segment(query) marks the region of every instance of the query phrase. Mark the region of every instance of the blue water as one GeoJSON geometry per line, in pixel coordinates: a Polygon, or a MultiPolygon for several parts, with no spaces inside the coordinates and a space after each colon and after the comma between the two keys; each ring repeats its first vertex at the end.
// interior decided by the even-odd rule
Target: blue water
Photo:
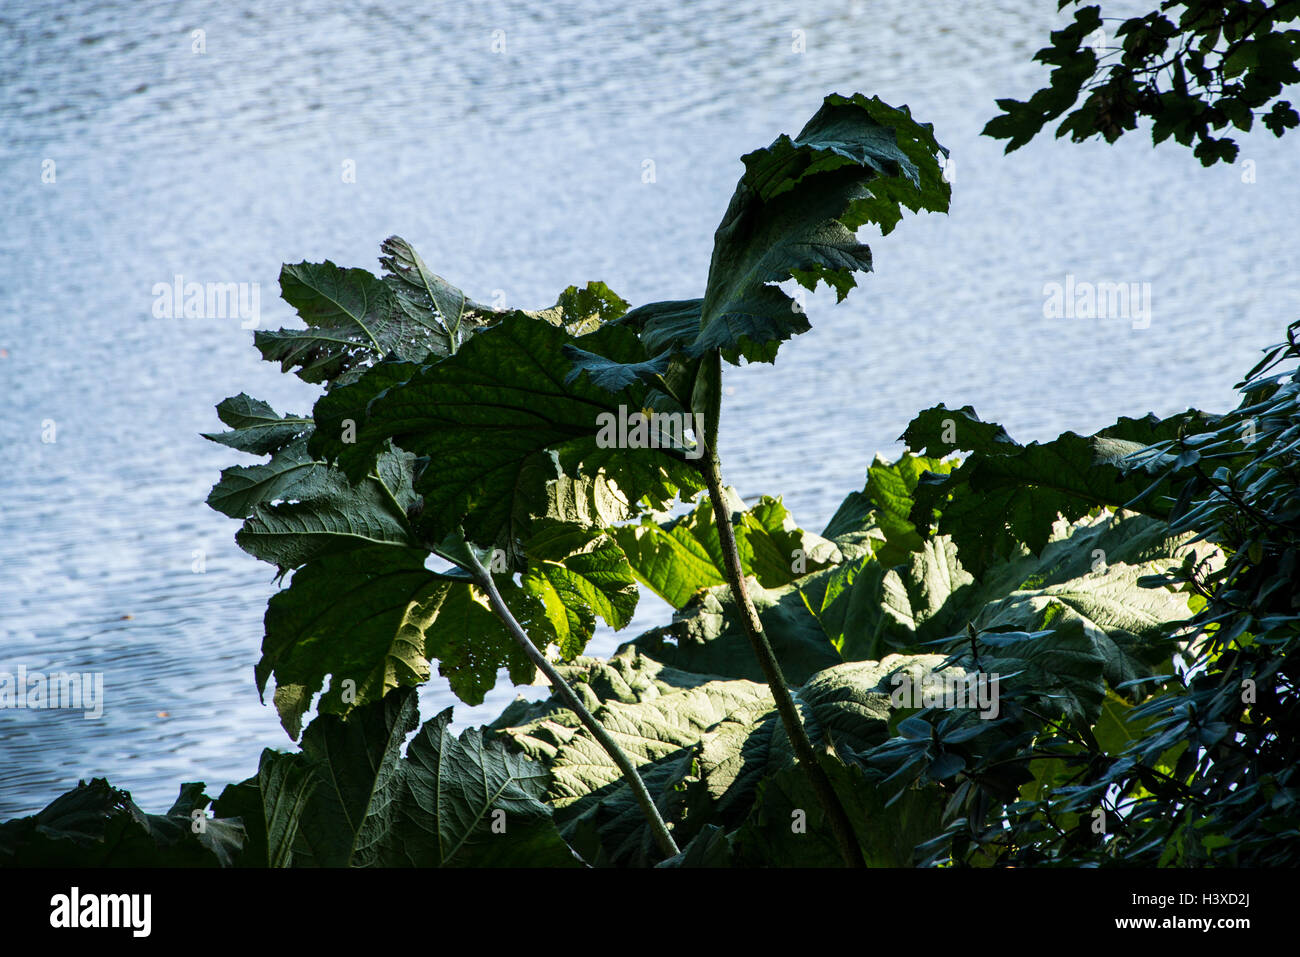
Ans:
{"type": "MultiPolygon", "coordinates": [[[[780,493],[802,523],[819,529],[877,451],[889,453],[913,412],[940,401],[973,405],[1022,440],[1099,428],[1117,415],[1230,405],[1232,384],[1296,314],[1300,287],[1293,223],[1300,201],[1295,143],[1259,131],[1240,140],[1257,182],[1242,182],[1242,166],[1203,169],[1187,150],[1132,134],[1114,146],[1041,140],[1010,156],[979,133],[999,96],[1025,97],[1045,75],[1030,59],[1059,21],[1050,4],[971,2],[919,6],[910,0],[607,5],[601,2],[392,4],[139,2],[49,4],[9,0],[0,19],[0,669],[103,671],[106,713],[95,722],[69,711],[0,711],[0,819],[35,811],[82,778],[105,774],[150,809],[168,806],[180,781],[205,780],[215,790],[254,771],[261,747],[290,747],[271,707],[259,704],[252,673],[273,572],[234,547],[236,524],[203,505],[220,468],[243,458],[197,436],[218,427],[213,405],[244,390],[284,410],[307,411],[316,391],[259,359],[238,319],[155,319],[152,287],[174,280],[259,283],[262,328],[291,320],[276,283],[280,262],[309,259],[375,267],[379,241],[396,232],[412,242],[432,268],[484,301],[500,289],[510,305],[546,306],[565,285],[601,278],[633,303],[701,293],[714,230],[740,171],[739,155],[799,128],[830,90],[874,92],[932,122],[955,158],[953,215],[909,220],[874,246],[876,270],[842,306],[823,293],[808,300],[815,330],[783,348],[778,365],[727,370],[722,450],[728,479],[745,494],[780,493]],[[1076,280],[1150,283],[1152,321],[1043,318],[1043,286],[1076,280]]],[[[503,684],[480,709],[457,709],[462,723],[490,719],[516,692],[503,684]]],[[[633,630],[663,621],[665,605],[647,599],[633,630]]],[[[425,693],[426,714],[453,702],[438,681],[425,693]]]]}

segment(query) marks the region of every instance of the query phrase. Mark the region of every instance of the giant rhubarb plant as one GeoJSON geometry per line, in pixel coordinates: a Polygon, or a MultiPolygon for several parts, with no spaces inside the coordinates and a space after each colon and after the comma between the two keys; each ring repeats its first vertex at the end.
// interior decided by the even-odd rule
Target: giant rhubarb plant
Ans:
{"type": "MultiPolygon", "coordinates": [[[[745,169],[718,231],[703,298],[653,303],[632,310],[600,284],[569,289],[549,311],[491,313],[430,272],[403,241],[385,243],[385,278],[328,264],[286,267],[281,284],[308,329],[258,334],[262,354],[328,386],[309,423],[261,412],[256,450],[273,453],[270,465],[227,471],[212,503],[247,521],[238,538],[245,549],[296,572],[290,587],[271,602],[259,683],[276,676],[276,703],[292,731],[327,673],[335,678],[320,707],[336,713],[425,678],[434,657],[462,700],[478,701],[504,665],[518,681],[546,663],[536,649],[552,644],[568,659],[583,649],[597,613],[615,628],[627,623],[636,595],[630,568],[606,526],[707,489],[715,516],[730,516],[716,450],[722,361],[773,361],[781,342],[810,328],[802,307],[780,284],[830,285],[842,300],[872,260],[856,231],[870,223],[888,234],[905,209],[946,211],[949,195],[931,129],[876,98],[831,95],[801,133],[744,156],[745,169]],[[454,563],[452,572],[425,569],[429,552],[454,563]],[[336,686],[353,675],[349,698],[336,686]]],[[[800,764],[827,814],[848,865],[862,860],[841,802],[822,770],[751,599],[733,527],[717,522],[723,571],[741,611],[748,638],[800,764]]],[[[221,440],[247,448],[246,423],[227,410],[236,431],[221,440]]],[[[586,724],[614,756],[619,752],[593,719],[586,724]]],[[[624,757],[615,757],[631,781],[636,773],[624,757]]]]}
{"type": "MultiPolygon", "coordinates": [[[[819,536],[799,529],[777,498],[746,506],[723,482],[717,446],[723,362],[773,361],[781,343],[810,326],[791,284],[831,286],[841,300],[872,262],[856,231],[869,223],[888,235],[906,210],[946,211],[949,198],[931,129],[875,98],[830,96],[800,134],[751,153],[720,227],[703,296],[631,308],[600,282],[566,289],[552,308],[495,312],[432,273],[404,240],[383,243],[381,276],[328,263],[285,265],[280,286],[305,326],[255,333],[262,356],[325,388],[310,415],[285,415],[242,393],[217,407],[228,430],[208,438],[266,460],[225,470],[208,503],[243,523],[236,541],[290,581],[269,600],[257,679],[300,752],[265,751],[256,775],[211,799],[190,783],[167,814],[149,816],[100,778],[61,797],[39,814],[0,825],[0,863],[202,863],[251,866],[885,864],[1033,859],[1079,845],[1078,810],[1053,796],[1105,787],[1115,761],[1151,730],[1130,722],[1166,684],[1189,608],[1187,588],[1166,582],[1172,569],[1212,567],[1215,554],[1168,517],[1194,502],[1171,475],[1137,474],[1126,466],[1136,451],[1204,427],[1200,414],[1122,420],[1096,434],[1023,445],[967,408],[924,410],[901,436],[911,450],[893,463],[878,459],[819,536]],[[479,704],[504,670],[517,685],[545,677],[551,697],[513,703],[492,726],[451,735],[449,709],[418,728],[415,694],[435,663],[461,701],[479,704]],[[942,675],[1001,678],[1002,696],[988,714],[893,700],[904,673],[924,683],[942,675]],[[642,585],[674,606],[673,623],[644,633],[605,661],[582,656],[599,618],[617,630],[630,622],[642,585]]],[[[1163,737],[1145,745],[1159,765],[1168,746],[1163,737]]]]}

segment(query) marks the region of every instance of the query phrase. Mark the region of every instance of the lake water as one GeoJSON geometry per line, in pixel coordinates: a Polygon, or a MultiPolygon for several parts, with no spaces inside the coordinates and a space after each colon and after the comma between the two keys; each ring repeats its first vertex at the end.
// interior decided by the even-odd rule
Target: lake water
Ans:
{"type": "MultiPolygon", "coordinates": [[[[152,811],[168,807],[181,781],[206,780],[212,792],[253,772],[262,746],[290,747],[271,707],[260,705],[252,678],[273,571],[235,548],[236,524],[203,505],[220,468],[243,458],[198,436],[219,427],[212,406],[243,390],[284,410],[307,411],[316,391],[259,359],[238,319],[155,319],[152,287],[172,280],[259,283],[262,328],[288,323],[292,313],[277,297],[280,262],[327,259],[377,269],[378,242],[395,232],[411,241],[432,268],[483,301],[500,289],[510,305],[546,306],[565,285],[600,278],[633,303],[701,294],[715,227],[740,172],[739,156],[801,126],[829,91],[876,93],[933,124],[955,159],[952,216],[909,219],[874,247],[876,270],[842,306],[823,293],[808,300],[814,331],[783,347],[778,365],[727,370],[722,450],[727,479],[744,494],[781,493],[801,523],[818,530],[879,450],[890,455],[911,414],[934,403],[970,404],[1024,441],[1099,428],[1119,415],[1229,406],[1233,383],[1298,312],[1296,134],[1281,142],[1262,131],[1240,139],[1257,181],[1242,182],[1242,167],[1203,169],[1187,150],[1132,133],[1114,147],[1042,139],[1008,157],[980,132],[1000,96],[1026,97],[1046,73],[1030,59],[1059,21],[1050,4],[999,2],[636,3],[620,11],[603,2],[380,4],[329,2],[115,2],[50,5],[10,0],[0,21],[0,670],[103,672],[107,707],[98,721],[68,711],[0,711],[0,819],[33,812],[81,779],[104,774],[152,811]],[[1151,321],[1044,318],[1044,284],[1075,280],[1150,283],[1151,321]]],[[[596,652],[666,617],[664,604],[646,600],[631,631],[598,639],[596,652]]],[[[457,708],[462,723],[489,720],[516,692],[503,684],[480,709],[457,708]]],[[[440,681],[424,693],[426,715],[453,702],[440,681]]]]}

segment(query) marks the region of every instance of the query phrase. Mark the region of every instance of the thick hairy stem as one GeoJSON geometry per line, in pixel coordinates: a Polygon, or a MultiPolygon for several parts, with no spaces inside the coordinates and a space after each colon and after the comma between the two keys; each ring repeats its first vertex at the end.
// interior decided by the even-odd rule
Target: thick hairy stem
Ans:
{"type": "Polygon", "coordinates": [[[580,720],[619,768],[647,819],[659,850],[666,858],[679,854],[679,849],[636,768],[626,754],[585,706],[571,687],[529,638],[504,601],[490,574],[470,549],[469,555],[474,566],[471,570],[477,583],[487,593],[492,609],[505,625],[513,638],[533,663],[547,678],[553,688],[580,720]]]}
{"type": "Polygon", "coordinates": [[[707,483],[731,591],[741,612],[741,621],[773,695],[775,703],[798,760],[830,822],[834,836],[847,867],[866,867],[851,821],[823,768],[819,763],[779,664],[764,633],[762,625],[748,592],[731,521],[730,510],[724,499],[719,462],[711,450],[706,450],[702,463],[702,470],[707,483]]]}

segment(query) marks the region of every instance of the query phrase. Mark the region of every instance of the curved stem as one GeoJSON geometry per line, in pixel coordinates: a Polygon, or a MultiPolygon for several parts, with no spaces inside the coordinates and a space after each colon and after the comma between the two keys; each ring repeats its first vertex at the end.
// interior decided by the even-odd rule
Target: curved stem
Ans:
{"type": "Polygon", "coordinates": [[[513,638],[530,660],[547,678],[553,688],[580,720],[618,767],[647,819],[657,846],[666,858],[678,855],[679,849],[636,768],[626,754],[585,706],[570,686],[530,639],[506,604],[490,574],[472,550],[468,547],[467,552],[473,566],[470,570],[476,582],[487,593],[492,609],[505,625],[513,638]]]}
{"type": "Polygon", "coordinates": [[[775,703],[797,758],[830,822],[834,837],[846,866],[860,868],[866,866],[850,819],[816,755],[781,669],[764,632],[763,627],[748,592],[731,521],[730,511],[724,498],[719,461],[711,449],[706,449],[700,464],[707,484],[731,590],[741,612],[741,621],[773,695],[775,703]]]}

